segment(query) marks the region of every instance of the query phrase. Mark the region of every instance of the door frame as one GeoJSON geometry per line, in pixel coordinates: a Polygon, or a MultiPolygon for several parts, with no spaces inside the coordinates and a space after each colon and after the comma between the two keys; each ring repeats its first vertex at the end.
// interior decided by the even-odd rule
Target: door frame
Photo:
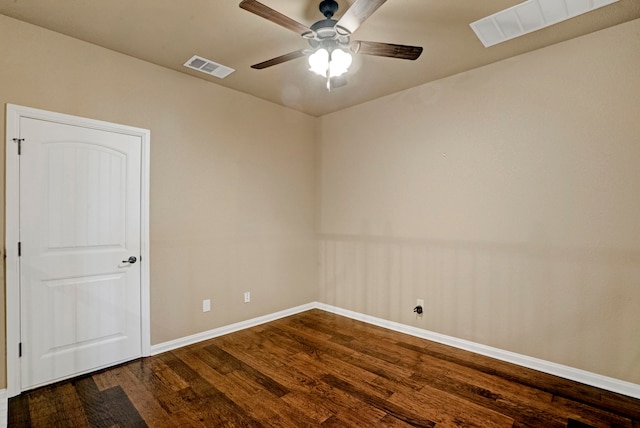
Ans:
{"type": "Polygon", "coordinates": [[[150,130],[139,128],[11,104],[6,104],[5,193],[5,210],[6,304],[5,313],[6,317],[7,393],[9,398],[22,393],[19,349],[21,324],[20,269],[18,255],[19,227],[19,176],[18,145],[13,139],[18,138],[20,118],[29,118],[112,132],[139,137],[141,141],[141,264],[140,268],[141,282],[141,348],[142,356],[151,356],[150,329],[149,208],[150,130]]]}

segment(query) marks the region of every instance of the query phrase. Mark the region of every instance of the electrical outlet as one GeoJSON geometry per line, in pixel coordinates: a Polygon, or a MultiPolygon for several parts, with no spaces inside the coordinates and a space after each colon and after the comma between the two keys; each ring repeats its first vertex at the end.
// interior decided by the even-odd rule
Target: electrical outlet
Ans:
{"type": "Polygon", "coordinates": [[[424,309],[424,300],[422,299],[417,299],[416,307],[417,306],[422,306],[424,309]]]}
{"type": "Polygon", "coordinates": [[[250,292],[248,292],[248,291],[244,293],[244,303],[250,303],[251,299],[250,292]]]}
{"type": "Polygon", "coordinates": [[[209,312],[211,309],[211,301],[210,299],[206,299],[202,301],[202,311],[205,312],[209,312]]]}

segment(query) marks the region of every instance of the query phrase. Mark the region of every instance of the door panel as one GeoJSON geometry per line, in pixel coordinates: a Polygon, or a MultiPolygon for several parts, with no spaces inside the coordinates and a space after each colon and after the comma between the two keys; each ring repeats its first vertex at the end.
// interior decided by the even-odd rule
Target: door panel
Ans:
{"type": "Polygon", "coordinates": [[[72,248],[101,247],[112,245],[125,246],[125,234],[124,209],[126,209],[125,192],[121,191],[127,183],[126,176],[126,156],[118,151],[106,150],[97,144],[57,142],[45,145],[48,190],[50,197],[47,203],[49,216],[48,233],[49,231],[48,245],[49,249],[72,248]]]}
{"type": "Polygon", "coordinates": [[[131,256],[140,257],[140,175],[141,137],[29,118],[20,118],[21,136],[24,140],[20,162],[20,237],[22,252],[20,259],[22,308],[21,331],[24,351],[22,365],[22,389],[26,389],[84,372],[141,356],[140,287],[140,265],[123,262],[131,256]]]}

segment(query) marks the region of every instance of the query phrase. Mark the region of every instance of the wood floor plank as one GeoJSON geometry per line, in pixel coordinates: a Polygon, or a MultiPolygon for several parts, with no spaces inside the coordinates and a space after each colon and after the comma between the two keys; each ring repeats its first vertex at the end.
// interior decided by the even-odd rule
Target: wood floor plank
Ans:
{"type": "Polygon", "coordinates": [[[31,413],[31,425],[35,427],[64,426],[82,426],[88,423],[81,406],[76,399],[75,406],[65,400],[70,395],[69,390],[73,391],[73,387],[67,384],[57,384],[42,390],[41,393],[34,393],[29,398],[29,406],[39,411],[31,413]]]}
{"type": "Polygon", "coordinates": [[[131,371],[129,367],[121,367],[114,371],[113,379],[120,385],[138,411],[140,415],[150,427],[156,427],[165,426],[169,419],[169,415],[160,404],[155,396],[150,391],[146,389],[145,385],[139,382],[135,376],[131,371]]]}
{"type": "MultiPolygon", "coordinates": [[[[334,341],[334,336],[326,338],[326,335],[319,334],[319,330],[309,327],[292,324],[288,325],[276,326],[273,327],[280,329],[280,334],[285,335],[293,340],[297,341],[312,352],[316,352],[318,349],[318,344],[321,343],[323,351],[330,354],[343,356],[346,355],[352,355],[358,352],[351,347],[346,346],[338,341],[334,341]]],[[[303,349],[302,351],[310,352],[303,349]]]]}
{"type": "Polygon", "coordinates": [[[262,380],[262,384],[252,376],[256,370],[246,370],[245,365],[238,362],[231,364],[236,370],[228,371],[229,365],[221,371],[227,374],[222,375],[212,368],[214,362],[210,359],[211,353],[202,348],[190,352],[186,351],[180,354],[180,358],[209,382],[213,384],[226,396],[246,411],[251,416],[266,426],[289,426],[294,427],[306,420],[306,415],[297,408],[287,406],[280,399],[282,395],[279,387],[275,392],[265,389],[263,375],[258,376],[262,380]]]}
{"type": "Polygon", "coordinates": [[[236,403],[231,400],[213,385],[209,383],[196,371],[192,369],[185,363],[170,352],[161,355],[165,363],[184,380],[189,383],[190,387],[197,395],[197,403],[203,405],[193,406],[195,412],[204,418],[205,425],[214,426],[225,424],[232,426],[236,425],[243,426],[245,425],[259,427],[263,425],[247,413],[236,403]],[[204,403],[208,403],[211,407],[209,407],[204,403]]]}
{"type": "Polygon", "coordinates": [[[392,401],[375,394],[370,391],[347,382],[332,375],[326,375],[321,379],[326,383],[333,388],[338,389],[356,398],[362,402],[382,411],[386,414],[381,420],[391,415],[395,419],[402,421],[411,426],[420,427],[434,427],[436,423],[424,416],[421,416],[421,412],[414,412],[407,408],[392,401]]]}
{"type": "MultiPolygon", "coordinates": [[[[105,427],[115,426],[132,427],[147,427],[146,423],[120,386],[103,391],[103,399],[106,404],[110,418],[114,423],[109,425],[105,424],[105,427]]],[[[98,426],[97,424],[93,426],[98,426]]]]}
{"type": "Polygon", "coordinates": [[[55,393],[57,399],[61,404],[67,420],[68,422],[68,426],[79,427],[87,426],[88,421],[85,412],[76,390],[72,384],[67,383],[59,384],[59,387],[55,393]]]}
{"type": "Polygon", "coordinates": [[[305,392],[310,392],[318,381],[306,373],[289,366],[283,361],[274,364],[271,357],[256,353],[249,353],[241,348],[233,346],[233,343],[225,343],[222,345],[216,341],[216,345],[224,346],[225,351],[247,364],[261,368],[261,372],[280,384],[292,391],[305,392]]]}
{"type": "Polygon", "coordinates": [[[305,344],[287,337],[277,328],[282,324],[277,323],[278,319],[275,324],[269,326],[268,330],[257,332],[259,334],[261,341],[261,346],[269,349],[269,352],[281,359],[285,359],[299,352],[313,352],[314,348],[305,348],[305,344]]]}
{"type": "Polygon", "coordinates": [[[354,397],[343,391],[332,387],[321,381],[314,389],[314,395],[323,402],[323,405],[327,407],[338,419],[344,423],[342,426],[357,427],[366,427],[368,428],[376,426],[382,418],[386,416],[385,412],[359,400],[358,398],[354,397]]]}
{"type": "Polygon", "coordinates": [[[355,338],[354,336],[347,334],[343,334],[336,323],[328,323],[324,320],[316,318],[319,322],[315,321],[309,317],[300,317],[278,324],[274,324],[273,327],[279,327],[292,328],[301,332],[310,332],[313,336],[323,340],[337,340],[343,343],[347,343],[355,338]]]}
{"type": "Polygon", "coordinates": [[[157,396],[157,399],[160,405],[168,414],[172,422],[177,420],[185,426],[201,427],[205,427],[212,421],[221,423],[225,420],[220,416],[220,418],[214,416],[213,418],[201,415],[210,406],[189,387],[181,391],[167,395],[157,396]],[[201,411],[200,407],[207,406],[201,411]]]}
{"type": "Polygon", "coordinates": [[[637,421],[640,421],[640,406],[637,399],[608,391],[601,391],[601,396],[599,404],[601,404],[602,408],[609,410],[615,413],[618,413],[637,421]]]}
{"type": "Polygon", "coordinates": [[[228,366],[232,367],[236,371],[241,371],[245,372],[268,391],[279,397],[283,396],[289,392],[287,388],[271,378],[265,375],[250,365],[245,363],[217,346],[212,344],[204,349],[215,357],[219,361],[228,366]]]}
{"type": "Polygon", "coordinates": [[[222,374],[215,370],[207,359],[211,354],[202,349],[195,349],[190,352],[185,352],[180,354],[180,358],[190,367],[201,375],[206,381],[215,386],[229,398],[235,402],[243,401],[252,399],[262,388],[262,386],[249,377],[238,371],[229,371],[222,374]]]}
{"type": "Polygon", "coordinates": [[[529,419],[542,426],[554,423],[564,424],[568,416],[573,414],[576,407],[581,408],[581,412],[590,414],[589,420],[594,423],[612,423],[616,426],[624,427],[631,426],[628,418],[613,415],[580,403],[558,397],[551,403],[554,397],[548,393],[492,375],[481,373],[465,367],[456,367],[452,370],[447,369],[449,363],[436,364],[438,360],[429,356],[421,355],[420,359],[429,369],[413,376],[420,381],[463,397],[492,409],[513,417],[528,415],[529,419]]]}
{"type": "MultiPolygon", "coordinates": [[[[377,374],[369,372],[369,376],[363,374],[362,370],[334,360],[332,356],[318,353],[312,358],[307,355],[303,360],[307,367],[315,366],[318,371],[316,375],[324,373],[329,374],[322,376],[322,380],[334,387],[341,389],[369,404],[411,425],[420,426],[435,426],[434,422],[409,412],[402,412],[401,407],[386,399],[399,390],[404,390],[409,389],[396,384],[386,383],[385,388],[377,388],[369,382],[378,377],[377,374]]],[[[360,351],[365,352],[374,358],[378,358],[378,363],[387,364],[391,361],[396,363],[401,359],[397,356],[391,357],[385,353],[380,351],[371,352],[359,347],[360,351]]],[[[477,414],[479,408],[472,403],[468,403],[461,400],[455,405],[460,408],[467,407],[477,414]]],[[[439,391],[441,402],[454,401],[451,397],[439,391]]],[[[510,426],[513,421],[502,417],[503,426],[510,426]]],[[[495,412],[491,412],[489,418],[495,418],[495,412]]],[[[407,395],[412,391],[406,390],[407,395]]],[[[434,389],[430,395],[434,395],[434,389]]]]}
{"type": "Polygon", "coordinates": [[[568,426],[606,428],[640,428],[640,400],[563,379],[444,345],[409,336],[318,310],[312,310],[255,327],[53,385],[26,392],[9,400],[9,427],[235,427],[463,427],[564,428],[568,426]]]}
{"type": "Polygon", "coordinates": [[[526,415],[529,421],[538,426],[543,426],[563,424],[566,412],[549,410],[559,408],[550,404],[553,397],[548,393],[492,375],[476,371],[457,364],[441,360],[413,351],[406,352],[415,352],[415,356],[420,362],[411,378],[421,383],[460,397],[513,418],[526,415]]]}
{"type": "Polygon", "coordinates": [[[157,377],[160,382],[165,385],[173,391],[179,391],[190,386],[188,382],[183,379],[169,367],[165,364],[163,360],[158,359],[155,364],[153,368],[153,373],[155,377],[157,377]]]}
{"type": "Polygon", "coordinates": [[[126,367],[135,377],[140,384],[145,386],[145,388],[156,400],[161,407],[169,414],[177,414],[183,410],[181,406],[181,397],[186,396],[190,392],[188,387],[181,390],[177,390],[171,385],[163,383],[159,377],[155,375],[154,368],[157,367],[163,371],[165,366],[157,356],[142,360],[128,364],[126,367]]]}
{"type": "Polygon", "coordinates": [[[317,380],[313,385],[309,393],[305,395],[309,400],[315,400],[322,403],[323,408],[327,409],[332,413],[338,415],[340,420],[349,422],[353,426],[374,426],[385,415],[384,411],[359,400],[355,397],[349,395],[338,389],[332,387],[322,378],[327,374],[333,370],[318,364],[313,364],[308,354],[302,353],[298,353],[299,358],[288,361],[288,366],[301,371],[303,370],[312,377],[317,380]],[[354,418],[354,409],[359,409],[355,414],[354,418]]]}
{"type": "Polygon", "coordinates": [[[33,426],[31,419],[31,414],[29,406],[29,399],[31,394],[22,394],[8,400],[8,425],[18,427],[29,427],[33,426]]]}
{"type": "Polygon", "coordinates": [[[294,406],[290,406],[287,401],[283,400],[282,397],[276,397],[266,391],[261,391],[252,399],[239,403],[246,411],[266,426],[279,427],[288,427],[295,428],[303,426],[312,426],[317,425],[316,421],[311,417],[302,409],[294,406]]]}
{"type": "Polygon", "coordinates": [[[484,428],[504,428],[513,426],[514,419],[462,399],[425,386],[421,392],[414,392],[398,391],[391,397],[389,401],[406,409],[420,414],[432,421],[439,427],[453,427],[458,426],[484,428]]]}
{"type": "Polygon", "coordinates": [[[171,394],[190,386],[181,379],[175,373],[167,374],[170,370],[158,356],[148,358],[136,361],[131,363],[126,366],[151,393],[158,396],[171,394]]]}
{"type": "Polygon", "coordinates": [[[422,346],[414,346],[399,342],[398,346],[409,347],[439,360],[451,362],[461,366],[465,366],[475,371],[499,377],[512,382],[538,389],[553,396],[563,396],[583,403],[601,406],[601,391],[596,388],[574,382],[551,375],[518,366],[510,363],[494,360],[490,358],[457,349],[453,349],[444,345],[428,342],[422,346]]]}
{"type": "MultiPolygon", "coordinates": [[[[319,353],[312,355],[301,353],[289,361],[290,366],[313,373],[315,377],[321,379],[327,375],[333,375],[358,382],[369,383],[376,379],[379,376],[375,373],[359,368],[331,355],[319,353]]],[[[388,397],[394,392],[381,386],[371,385],[371,388],[377,390],[378,395],[388,397]]]]}
{"type": "Polygon", "coordinates": [[[597,408],[562,397],[554,397],[553,404],[557,411],[570,418],[595,426],[613,426],[617,428],[633,428],[633,424],[632,419],[622,416],[597,408]]]}
{"type": "Polygon", "coordinates": [[[404,428],[411,427],[413,426],[409,424],[398,419],[391,415],[386,416],[380,420],[379,425],[380,427],[395,428],[404,428]]]}
{"type": "Polygon", "coordinates": [[[100,391],[91,377],[84,377],[74,382],[74,385],[90,426],[99,427],[125,426],[138,427],[145,427],[147,426],[120,386],[118,386],[102,391],[100,391]]]}
{"type": "Polygon", "coordinates": [[[118,386],[118,381],[114,377],[114,370],[102,370],[92,375],[92,377],[99,391],[103,391],[110,388],[118,386]]]}
{"type": "Polygon", "coordinates": [[[333,413],[320,401],[313,395],[294,391],[281,398],[287,403],[287,404],[294,408],[300,409],[303,412],[318,425],[323,423],[332,417],[333,413]]]}
{"type": "Polygon", "coordinates": [[[289,361],[290,366],[312,372],[314,377],[319,379],[325,384],[334,389],[339,390],[360,401],[362,406],[366,406],[384,413],[383,418],[390,415],[399,420],[405,421],[411,426],[424,426],[429,427],[434,426],[433,422],[424,419],[417,415],[409,414],[393,404],[385,401],[394,391],[377,387],[369,382],[377,378],[376,374],[362,370],[345,362],[333,357],[334,353],[315,352],[311,354],[300,352],[296,358],[289,361]],[[359,386],[351,385],[350,381],[359,386]]]}

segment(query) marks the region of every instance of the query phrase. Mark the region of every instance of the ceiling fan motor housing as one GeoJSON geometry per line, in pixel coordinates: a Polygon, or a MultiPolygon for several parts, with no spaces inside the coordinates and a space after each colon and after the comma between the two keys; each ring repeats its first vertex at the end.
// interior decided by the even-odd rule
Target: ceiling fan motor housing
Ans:
{"type": "Polygon", "coordinates": [[[326,19],[331,19],[335,14],[339,7],[338,3],[334,0],[324,0],[319,4],[319,8],[320,12],[324,15],[326,19]]]}
{"type": "Polygon", "coordinates": [[[312,31],[309,38],[309,43],[314,49],[320,45],[327,47],[331,45],[337,46],[338,45],[348,45],[350,39],[349,35],[343,35],[336,31],[336,27],[337,21],[332,19],[324,19],[313,24],[310,28],[312,31]]]}

